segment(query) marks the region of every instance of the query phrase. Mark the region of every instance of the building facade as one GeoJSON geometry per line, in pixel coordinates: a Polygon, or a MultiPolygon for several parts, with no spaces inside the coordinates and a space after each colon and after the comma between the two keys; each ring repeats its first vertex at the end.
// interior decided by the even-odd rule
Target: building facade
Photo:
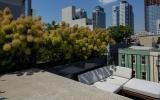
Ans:
{"type": "Polygon", "coordinates": [[[121,1],[119,6],[113,6],[112,9],[112,20],[113,26],[119,25],[128,26],[134,33],[134,15],[132,6],[127,2],[127,1],[123,0],[121,1]]]}
{"type": "Polygon", "coordinates": [[[119,24],[119,9],[120,11],[119,6],[113,6],[112,9],[112,25],[114,26],[118,26],[119,24]]]}
{"type": "Polygon", "coordinates": [[[160,82],[160,65],[159,67],[160,63],[160,50],[152,50],[150,53],[150,68],[151,66],[150,70],[151,68],[150,72],[151,74],[150,79],[155,82],[160,82]],[[154,57],[154,58],[153,59],[153,57],[154,57]]]}
{"type": "Polygon", "coordinates": [[[120,25],[127,26],[131,29],[132,29],[133,32],[134,30],[134,15],[132,6],[126,1],[121,1],[120,4],[120,8],[119,6],[120,10],[120,25]]]}
{"type": "Polygon", "coordinates": [[[81,8],[76,9],[76,13],[75,11],[76,16],[75,14],[76,19],[85,18],[87,18],[87,14],[85,10],[81,8]]]}
{"type": "Polygon", "coordinates": [[[84,9],[80,8],[76,8],[75,6],[68,6],[70,7],[63,8],[62,11],[62,21],[67,23],[70,24],[71,27],[77,24],[77,25],[81,26],[88,27],[92,30],[95,28],[106,28],[106,18],[105,13],[103,8],[99,6],[96,6],[94,12],[93,10],[92,16],[93,18],[91,19],[87,17],[87,13],[84,9]]]}
{"type": "Polygon", "coordinates": [[[136,38],[140,45],[150,47],[155,47],[157,44],[159,37],[160,39],[160,34],[154,35],[150,35],[145,34],[137,36],[136,37],[136,38]]]}
{"type": "Polygon", "coordinates": [[[15,19],[21,15],[28,15],[26,16],[31,15],[32,15],[31,0],[26,0],[28,1],[24,0],[0,0],[0,10],[3,10],[7,7],[11,9],[14,19],[15,19]]]}
{"type": "Polygon", "coordinates": [[[25,5],[26,9],[25,12],[26,10],[26,14],[24,15],[31,16],[33,15],[32,2],[31,0],[24,0],[26,1],[25,5]]]}
{"type": "Polygon", "coordinates": [[[70,7],[63,8],[62,11],[62,21],[67,23],[70,24],[71,27],[75,25],[77,25],[81,26],[88,27],[93,30],[93,21],[92,20],[87,18],[87,14],[86,11],[82,10],[84,9],[78,8],[78,9],[74,6],[68,6],[70,7]]]}
{"type": "Polygon", "coordinates": [[[125,67],[129,68],[133,68],[133,77],[140,79],[156,82],[160,82],[159,70],[157,66],[157,62],[156,62],[160,53],[160,50],[154,50],[154,49],[150,47],[146,47],[132,46],[134,47],[123,49],[119,49],[119,65],[125,67]]]}
{"type": "Polygon", "coordinates": [[[93,16],[92,14],[93,19],[93,23],[95,28],[106,28],[106,15],[103,8],[99,6],[96,6],[94,11],[93,12],[93,16]]]}
{"type": "Polygon", "coordinates": [[[160,18],[160,0],[144,0],[145,8],[145,29],[146,31],[151,33],[152,34],[157,34],[157,20],[159,20],[160,18]]]}
{"type": "Polygon", "coordinates": [[[157,34],[160,34],[160,19],[158,20],[157,20],[156,24],[157,34]]]}

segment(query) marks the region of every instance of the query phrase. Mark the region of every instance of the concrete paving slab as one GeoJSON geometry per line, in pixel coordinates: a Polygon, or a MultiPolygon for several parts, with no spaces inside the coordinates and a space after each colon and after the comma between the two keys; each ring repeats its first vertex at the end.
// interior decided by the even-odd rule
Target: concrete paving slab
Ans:
{"type": "Polygon", "coordinates": [[[31,69],[31,70],[13,73],[11,74],[7,74],[0,77],[0,97],[2,97],[7,98],[3,100],[129,100],[129,99],[124,97],[97,89],[94,87],[89,86],[60,76],[38,69],[31,69]]]}

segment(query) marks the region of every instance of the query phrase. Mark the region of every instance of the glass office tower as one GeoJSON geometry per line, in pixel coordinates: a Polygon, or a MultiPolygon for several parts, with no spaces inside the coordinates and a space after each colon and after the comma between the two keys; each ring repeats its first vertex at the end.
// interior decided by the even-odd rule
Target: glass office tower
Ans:
{"type": "Polygon", "coordinates": [[[120,12],[119,6],[113,6],[112,9],[112,25],[114,26],[118,26],[119,24],[119,10],[120,12]]]}
{"type": "Polygon", "coordinates": [[[24,0],[26,1],[25,5],[26,9],[26,15],[28,16],[32,16],[32,1],[30,0],[24,0]]]}
{"type": "Polygon", "coordinates": [[[160,18],[160,0],[144,0],[145,8],[145,29],[146,31],[151,33],[152,34],[157,34],[157,22],[160,18]]]}
{"type": "Polygon", "coordinates": [[[122,0],[120,3],[120,8],[119,6],[120,12],[119,11],[120,14],[119,16],[120,18],[119,17],[120,25],[127,26],[134,32],[134,14],[133,10],[132,5],[129,4],[126,0],[122,0]]]}
{"type": "Polygon", "coordinates": [[[95,28],[106,28],[106,15],[103,8],[100,6],[96,6],[94,11],[93,12],[93,16],[92,14],[93,18],[93,23],[95,28]]]}
{"type": "Polygon", "coordinates": [[[31,0],[0,0],[0,10],[3,10],[7,7],[11,9],[14,19],[15,19],[21,15],[25,15],[29,16],[27,15],[31,16],[32,15],[31,0]]]}
{"type": "Polygon", "coordinates": [[[133,10],[132,5],[130,5],[127,1],[124,0],[120,1],[120,2],[119,6],[113,6],[112,9],[112,22],[113,26],[121,25],[126,26],[128,26],[134,33],[134,14],[133,10]]]}

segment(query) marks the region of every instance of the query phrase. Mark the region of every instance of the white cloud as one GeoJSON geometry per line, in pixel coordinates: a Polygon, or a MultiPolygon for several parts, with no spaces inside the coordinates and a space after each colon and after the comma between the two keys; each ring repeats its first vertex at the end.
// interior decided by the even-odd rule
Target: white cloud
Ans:
{"type": "Polygon", "coordinates": [[[99,0],[99,2],[103,4],[107,4],[118,1],[119,0],[99,0]]]}

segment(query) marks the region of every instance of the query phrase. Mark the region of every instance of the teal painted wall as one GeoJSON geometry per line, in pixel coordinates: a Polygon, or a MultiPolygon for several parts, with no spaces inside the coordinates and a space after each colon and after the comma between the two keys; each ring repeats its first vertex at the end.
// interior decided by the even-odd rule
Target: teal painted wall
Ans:
{"type": "Polygon", "coordinates": [[[132,62],[133,64],[133,70],[134,70],[136,74],[136,78],[141,79],[142,79],[142,72],[146,72],[146,80],[150,81],[150,58],[149,53],[150,53],[148,49],[148,51],[146,50],[141,50],[125,49],[119,49],[119,65],[125,67],[132,68],[132,62]],[[135,62],[134,64],[131,60],[131,57],[132,55],[135,56],[136,60],[135,58],[135,62]],[[145,64],[142,64],[142,56],[145,56],[145,64]],[[125,60],[123,63],[123,59],[122,56],[125,55],[125,60]]]}

